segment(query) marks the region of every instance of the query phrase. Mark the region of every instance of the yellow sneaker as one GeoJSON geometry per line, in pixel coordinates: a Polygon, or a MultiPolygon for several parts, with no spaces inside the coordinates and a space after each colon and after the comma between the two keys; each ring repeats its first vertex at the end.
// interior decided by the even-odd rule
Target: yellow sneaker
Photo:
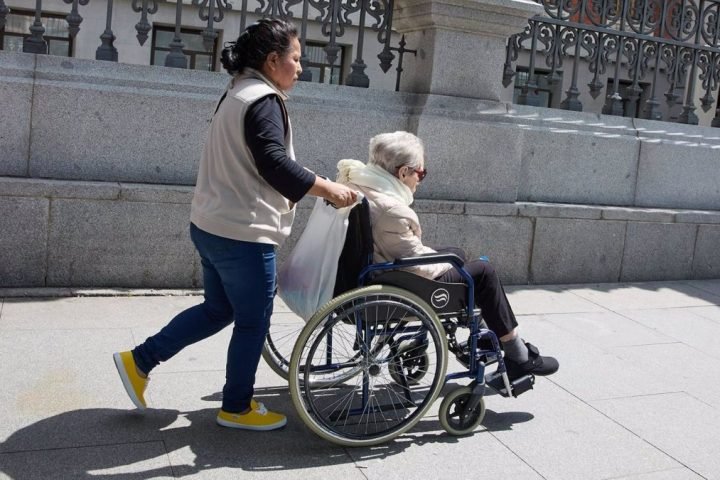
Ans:
{"type": "Polygon", "coordinates": [[[131,351],[126,351],[113,354],[114,361],[117,369],[127,393],[131,400],[139,410],[146,408],[146,403],[144,397],[144,392],[148,383],[148,379],[142,377],[138,374],[135,362],[131,351]]]}
{"type": "Polygon", "coordinates": [[[251,400],[250,412],[244,414],[230,413],[220,410],[216,419],[217,423],[222,426],[241,429],[260,431],[266,431],[278,429],[286,425],[287,421],[286,416],[279,413],[269,411],[262,403],[251,400]]]}

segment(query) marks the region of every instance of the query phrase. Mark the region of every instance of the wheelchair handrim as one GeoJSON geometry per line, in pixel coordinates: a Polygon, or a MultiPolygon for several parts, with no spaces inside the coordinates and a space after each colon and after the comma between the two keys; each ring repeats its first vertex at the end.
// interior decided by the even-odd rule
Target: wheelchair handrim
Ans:
{"type": "MultiPolygon", "coordinates": [[[[347,446],[367,446],[385,442],[403,433],[414,426],[428,410],[439,394],[443,386],[447,364],[447,348],[442,325],[431,308],[418,297],[411,293],[395,287],[375,285],[354,290],[334,299],[318,311],[310,320],[301,333],[295,346],[291,360],[289,383],[293,402],[301,418],[315,433],[331,442],[347,446]],[[427,328],[426,333],[430,335],[435,349],[435,374],[430,384],[421,386],[427,389],[427,393],[417,405],[412,405],[415,409],[396,426],[376,434],[360,435],[339,431],[331,427],[314,409],[313,398],[308,398],[304,392],[305,385],[301,380],[308,372],[300,373],[305,352],[312,359],[328,328],[343,321],[337,318],[329,319],[332,312],[342,306],[367,296],[372,297],[383,297],[399,299],[406,309],[417,315],[417,321],[427,328]],[[316,330],[324,322],[322,329],[314,338],[314,343],[307,352],[306,345],[316,330]]],[[[410,393],[422,395],[423,390],[418,388],[410,393]]],[[[385,386],[388,391],[393,390],[385,386]]]]}

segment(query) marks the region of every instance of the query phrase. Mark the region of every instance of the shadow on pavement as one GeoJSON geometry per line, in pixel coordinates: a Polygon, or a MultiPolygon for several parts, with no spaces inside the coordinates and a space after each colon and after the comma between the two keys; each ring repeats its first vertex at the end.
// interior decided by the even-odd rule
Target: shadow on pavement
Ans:
{"type": "MultiPolygon", "coordinates": [[[[159,476],[181,477],[215,469],[226,469],[262,472],[311,469],[346,464],[350,476],[357,470],[354,462],[375,458],[384,458],[403,452],[407,447],[433,443],[455,443],[459,439],[445,434],[436,418],[425,418],[408,433],[386,444],[369,448],[348,449],[327,442],[314,435],[295,415],[291,415],[288,426],[277,432],[251,432],[221,428],[215,424],[216,407],[186,412],[174,410],[150,409],[143,411],[97,408],[70,411],[41,420],[14,432],[0,446],[0,474],[15,480],[66,478],[87,479],[147,479],[159,476]]],[[[513,424],[530,420],[533,415],[518,412],[500,413],[488,411],[483,425],[490,431],[510,429],[513,424]]],[[[487,434],[481,426],[473,435],[487,434]]]]}
{"type": "Polygon", "coordinates": [[[0,446],[0,477],[6,475],[13,480],[64,478],[91,479],[145,479],[161,476],[180,477],[218,468],[226,468],[249,471],[271,471],[308,468],[345,463],[353,464],[343,448],[310,438],[313,434],[309,431],[303,432],[299,421],[277,432],[253,432],[225,429],[215,424],[216,407],[189,412],[150,409],[142,412],[114,409],[86,409],[67,412],[44,419],[14,432],[0,446]]]}

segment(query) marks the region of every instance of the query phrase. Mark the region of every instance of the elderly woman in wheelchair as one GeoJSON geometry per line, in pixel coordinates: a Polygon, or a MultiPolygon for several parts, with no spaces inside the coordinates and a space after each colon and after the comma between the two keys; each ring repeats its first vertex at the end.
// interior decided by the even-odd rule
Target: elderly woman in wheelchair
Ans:
{"type": "MultiPolygon", "coordinates": [[[[555,358],[540,355],[536,347],[523,341],[517,331],[518,324],[496,273],[486,259],[466,261],[465,254],[458,248],[433,249],[423,244],[417,214],[410,208],[415,190],[426,175],[423,143],[408,131],[380,134],[371,140],[368,164],[353,160],[340,160],[338,180],[363,193],[366,199],[350,212],[348,230],[338,269],[334,298],[312,315],[295,342],[287,372],[293,401],[302,420],[321,437],[342,445],[363,446],[385,442],[410,429],[427,412],[447,381],[469,377],[471,384],[448,392],[439,408],[439,421],[450,434],[461,435],[472,432],[485,416],[483,393],[487,385],[505,397],[516,396],[532,388],[535,375],[550,375],[559,369],[555,358]],[[449,351],[458,359],[460,369],[447,374],[449,351]],[[485,367],[496,364],[494,371],[485,367]]],[[[269,338],[264,357],[271,361],[272,342],[269,338]]]]}
{"type": "MultiPolygon", "coordinates": [[[[438,252],[422,243],[421,230],[417,214],[409,207],[418,184],[428,175],[424,165],[424,148],[420,139],[409,132],[396,132],[377,135],[371,139],[369,161],[367,165],[351,160],[340,161],[338,181],[357,189],[363,193],[369,201],[374,247],[374,261],[378,263],[392,261],[398,258],[420,256],[438,252]]],[[[513,378],[530,373],[537,375],[549,375],[558,370],[558,362],[553,358],[540,356],[536,347],[523,342],[517,332],[517,322],[495,270],[484,258],[464,263],[463,267],[473,278],[475,289],[475,305],[482,310],[483,318],[502,343],[508,375],[513,378]]],[[[441,282],[462,283],[463,279],[461,272],[447,263],[435,263],[410,267],[406,269],[420,276],[441,282]]],[[[455,253],[465,262],[465,253],[456,248],[440,248],[440,252],[455,253]]]]}

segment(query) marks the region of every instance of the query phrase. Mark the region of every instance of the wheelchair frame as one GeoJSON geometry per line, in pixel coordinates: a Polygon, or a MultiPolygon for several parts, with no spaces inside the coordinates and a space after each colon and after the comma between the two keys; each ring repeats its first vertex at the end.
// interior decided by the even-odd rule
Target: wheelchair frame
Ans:
{"type": "MultiPolygon", "coordinates": [[[[495,333],[481,326],[481,311],[474,307],[474,280],[463,267],[464,262],[455,254],[438,254],[398,259],[392,262],[372,264],[372,250],[365,255],[356,288],[335,297],[317,311],[304,327],[294,345],[287,376],[294,405],[306,425],[324,439],[346,446],[368,446],[389,441],[413,427],[427,411],[448,381],[470,378],[471,384],[449,392],[441,404],[439,416],[442,426],[452,435],[470,434],[483,419],[485,412],[483,397],[487,385],[504,397],[517,396],[532,388],[535,377],[527,375],[511,382],[508,377],[499,341],[495,333]],[[463,311],[439,313],[417,294],[396,282],[391,285],[382,285],[383,273],[409,267],[434,263],[450,263],[463,277],[466,294],[463,311]],[[448,346],[467,371],[446,374],[448,346]],[[435,351],[436,371],[430,385],[420,384],[431,365],[428,350],[435,351]],[[390,423],[397,422],[385,430],[370,433],[370,417],[390,423]],[[466,347],[456,342],[455,332],[458,327],[470,328],[466,347]],[[367,417],[364,433],[349,419],[358,415],[367,417]],[[388,380],[382,373],[386,367],[391,381],[377,387],[373,379],[388,380]],[[391,308],[405,311],[405,315],[396,320],[390,314],[391,308]],[[388,315],[378,323],[379,307],[387,308],[388,315]],[[346,349],[348,358],[336,359],[339,349],[346,349]],[[486,373],[486,366],[497,363],[494,373],[486,373]],[[370,306],[376,308],[374,323],[372,314],[368,314],[370,306]],[[370,305],[364,315],[359,313],[366,305],[370,305]],[[343,338],[339,330],[344,331],[348,338],[343,338]],[[379,403],[382,396],[388,404],[379,403]],[[323,412],[332,408],[330,416],[323,412]],[[376,337],[382,339],[373,346],[376,337]],[[313,364],[317,352],[319,361],[313,364]]],[[[406,274],[442,286],[447,284],[406,274]]],[[[364,215],[368,214],[367,200],[363,200],[364,215]]],[[[282,375],[276,365],[273,369],[282,375]]]]}

